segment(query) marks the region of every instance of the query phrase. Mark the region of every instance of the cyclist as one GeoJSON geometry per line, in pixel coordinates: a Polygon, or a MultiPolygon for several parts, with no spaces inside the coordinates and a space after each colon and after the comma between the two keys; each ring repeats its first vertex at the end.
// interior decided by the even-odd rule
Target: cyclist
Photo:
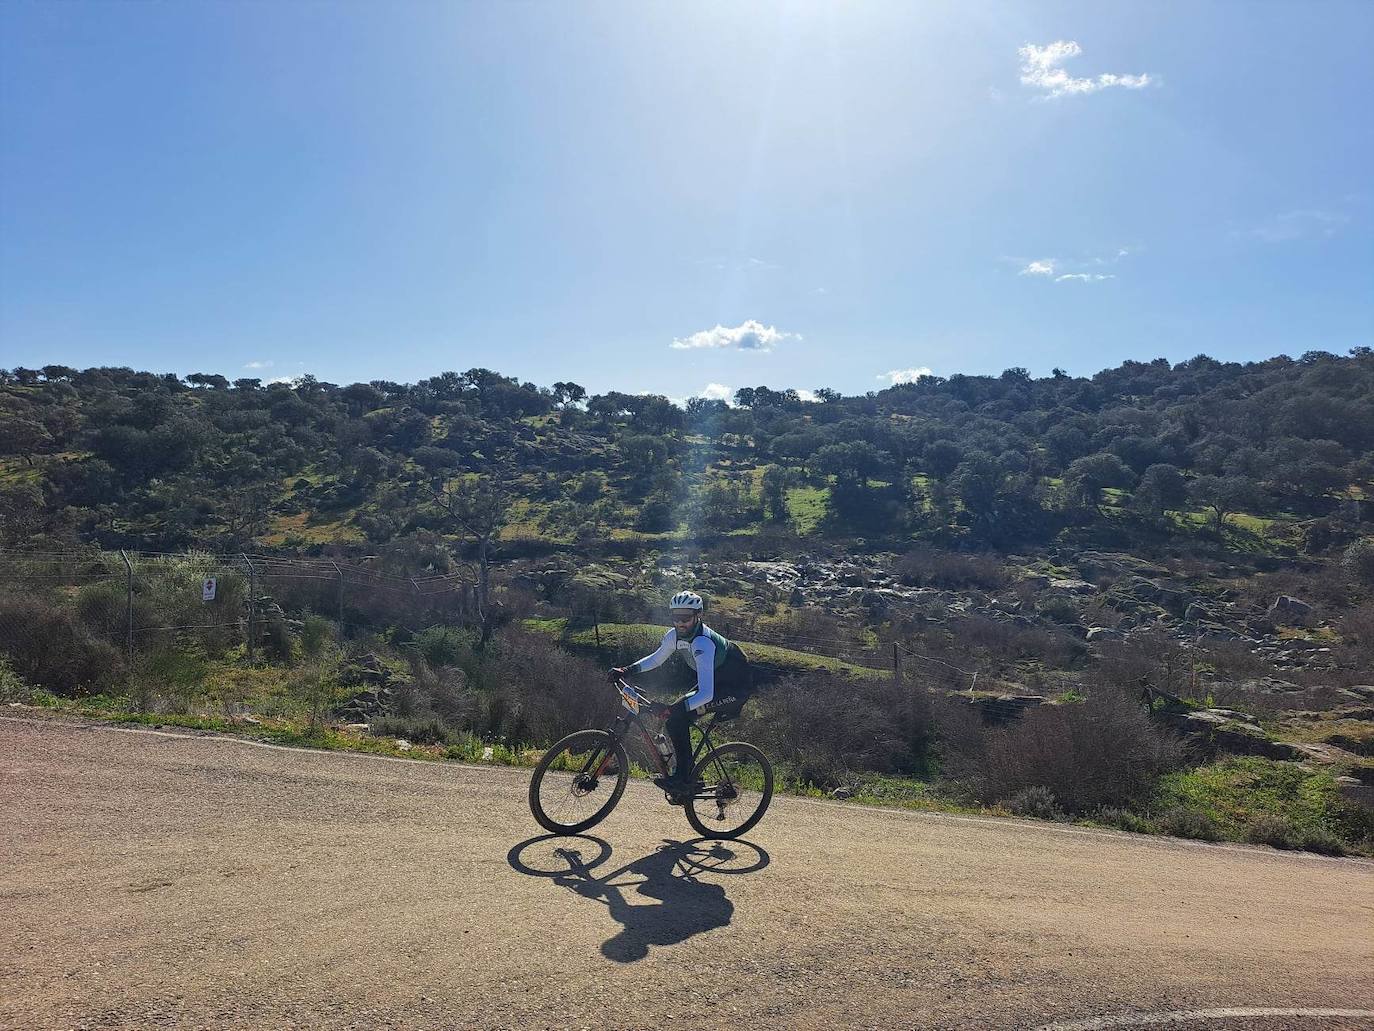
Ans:
{"type": "Polygon", "coordinates": [[[670,777],[654,779],[670,796],[689,794],[696,786],[692,781],[689,725],[699,715],[717,708],[738,707],[753,688],[752,668],[738,644],[730,642],[703,623],[704,602],[699,594],[683,591],[673,595],[668,604],[673,625],[665,634],[658,648],[651,654],[626,667],[613,668],[610,672],[612,680],[655,669],[676,653],[696,672],[697,684],[694,691],[670,706],[671,712],[665,724],[675,758],[675,767],[670,777]]]}

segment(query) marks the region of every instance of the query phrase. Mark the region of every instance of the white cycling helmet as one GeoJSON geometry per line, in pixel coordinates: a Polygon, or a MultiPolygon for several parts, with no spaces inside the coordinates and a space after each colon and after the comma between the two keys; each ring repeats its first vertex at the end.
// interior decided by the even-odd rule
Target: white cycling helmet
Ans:
{"type": "Polygon", "coordinates": [[[668,609],[688,609],[700,612],[704,610],[704,602],[700,595],[692,592],[685,591],[675,594],[668,603],[668,609]]]}

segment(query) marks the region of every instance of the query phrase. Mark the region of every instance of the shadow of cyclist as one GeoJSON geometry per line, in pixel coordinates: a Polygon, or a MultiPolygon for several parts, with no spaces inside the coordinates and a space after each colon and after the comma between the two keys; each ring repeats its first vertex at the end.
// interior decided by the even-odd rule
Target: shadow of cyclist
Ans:
{"type": "Polygon", "coordinates": [[[614,962],[635,962],[646,957],[651,946],[673,945],[711,929],[730,924],[735,909],[722,884],[707,880],[706,876],[748,873],[764,868],[770,860],[764,849],[746,842],[699,839],[682,843],[668,840],[653,852],[600,877],[596,871],[610,858],[611,848],[604,840],[586,835],[571,839],[594,843],[598,854],[587,862],[578,848],[563,846],[553,849],[554,860],[542,864],[548,869],[537,869],[524,859],[522,854],[540,844],[569,838],[539,837],[517,844],[508,855],[508,862],[516,871],[533,876],[544,876],[586,898],[602,901],[622,929],[602,945],[602,954],[614,962]]]}

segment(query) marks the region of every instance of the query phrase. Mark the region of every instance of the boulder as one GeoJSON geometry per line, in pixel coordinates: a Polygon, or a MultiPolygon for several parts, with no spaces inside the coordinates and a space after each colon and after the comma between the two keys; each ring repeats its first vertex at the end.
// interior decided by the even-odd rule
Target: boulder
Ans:
{"type": "Polygon", "coordinates": [[[1119,640],[1124,639],[1125,634],[1114,628],[1094,626],[1089,628],[1086,633],[1086,642],[1091,643],[1113,640],[1119,640]]]}
{"type": "Polygon", "coordinates": [[[1314,606],[1300,599],[1285,595],[1279,595],[1267,610],[1267,615],[1270,620],[1280,625],[1304,625],[1315,616],[1314,606]]]}
{"type": "Polygon", "coordinates": [[[1295,745],[1268,739],[1254,723],[1254,717],[1233,710],[1217,709],[1201,709],[1189,711],[1163,710],[1157,715],[1174,728],[1210,751],[1244,755],[1256,755],[1274,759],[1298,759],[1309,757],[1295,745]]]}
{"type": "Polygon", "coordinates": [[[1092,584],[1084,580],[1069,578],[1053,578],[1048,581],[1047,589],[1056,593],[1075,595],[1089,595],[1097,593],[1097,588],[1092,584]]]}
{"type": "Polygon", "coordinates": [[[1211,611],[1199,602],[1193,602],[1187,606],[1184,615],[1185,621],[1197,623],[1210,622],[1215,622],[1215,619],[1211,611]]]}

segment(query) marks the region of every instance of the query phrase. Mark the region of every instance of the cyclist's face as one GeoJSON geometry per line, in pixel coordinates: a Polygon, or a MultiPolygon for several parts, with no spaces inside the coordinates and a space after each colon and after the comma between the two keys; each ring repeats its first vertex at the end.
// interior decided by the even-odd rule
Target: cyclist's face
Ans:
{"type": "Polygon", "coordinates": [[[682,609],[680,610],[671,610],[671,616],[674,626],[680,628],[690,628],[695,622],[697,618],[697,614],[694,610],[682,609]]]}

